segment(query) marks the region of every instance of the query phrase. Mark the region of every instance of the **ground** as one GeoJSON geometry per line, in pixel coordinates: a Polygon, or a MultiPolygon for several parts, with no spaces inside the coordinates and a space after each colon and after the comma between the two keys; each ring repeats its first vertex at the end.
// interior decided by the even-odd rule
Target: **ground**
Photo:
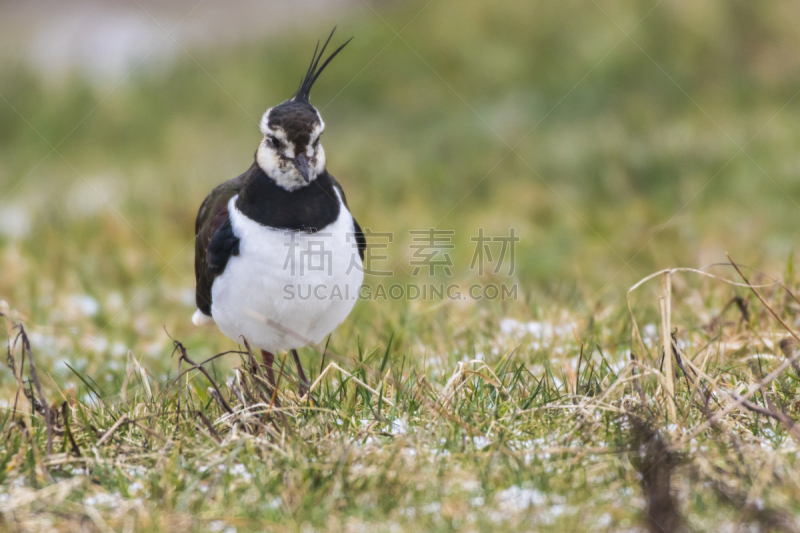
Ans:
{"type": "Polygon", "coordinates": [[[7,365],[0,374],[0,524],[10,530],[194,531],[329,530],[682,531],[797,530],[799,367],[794,361],[800,310],[793,254],[798,210],[798,8],[789,2],[756,7],[742,2],[561,3],[477,2],[376,3],[345,12],[334,39],[356,38],[320,79],[311,96],[328,126],[323,138],[329,169],[346,190],[351,209],[371,236],[376,269],[389,273],[366,276],[371,290],[325,344],[300,350],[314,386],[311,399],[298,397],[290,356],[281,376],[280,393],[272,396],[248,351],[211,328],[193,327],[193,223],[199,204],[212,187],[248,168],[260,137],[257,124],[264,110],[292,94],[318,38],[330,32],[327,19],[302,29],[216,48],[179,48],[169,63],[147,63],[101,81],[76,73],[52,80],[21,60],[3,58],[0,87],[0,306],[9,345],[7,365]],[[481,235],[505,239],[516,234],[513,258],[494,240],[482,271],[474,260],[481,235]],[[409,298],[410,287],[452,287],[445,296],[409,298]],[[424,250],[419,245],[432,227],[446,240],[424,250]],[[485,297],[490,286],[509,289],[502,298],[485,297]],[[428,270],[431,249],[442,262],[428,270]]]}

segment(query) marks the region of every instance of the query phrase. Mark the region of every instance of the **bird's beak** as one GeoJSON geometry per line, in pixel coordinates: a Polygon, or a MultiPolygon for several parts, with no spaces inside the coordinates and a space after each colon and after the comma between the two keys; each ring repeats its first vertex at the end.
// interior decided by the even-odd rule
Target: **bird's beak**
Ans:
{"type": "Polygon", "coordinates": [[[298,170],[306,182],[307,183],[311,182],[310,181],[308,163],[308,159],[305,154],[301,154],[292,160],[295,166],[298,170]]]}

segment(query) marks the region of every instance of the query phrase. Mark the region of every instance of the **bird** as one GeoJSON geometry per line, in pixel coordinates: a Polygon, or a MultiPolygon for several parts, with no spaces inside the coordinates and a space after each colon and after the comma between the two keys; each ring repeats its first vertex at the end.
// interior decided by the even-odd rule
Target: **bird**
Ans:
{"type": "Polygon", "coordinates": [[[334,33],[335,27],[321,48],[318,41],[310,63],[295,95],[263,113],[259,126],[262,137],[250,167],[242,174],[217,186],[200,205],[195,226],[196,310],[191,320],[197,325],[214,323],[227,338],[260,349],[270,387],[275,388],[273,364],[276,352],[291,351],[296,366],[300,396],[307,394],[309,383],[296,350],[310,343],[319,343],[347,318],[355,304],[363,281],[363,266],[366,243],[364,232],[351,213],[342,187],[326,168],[326,155],[320,140],[326,125],[319,112],[310,102],[310,91],[320,75],[352,38],[337,48],[319,65],[334,33]]]}

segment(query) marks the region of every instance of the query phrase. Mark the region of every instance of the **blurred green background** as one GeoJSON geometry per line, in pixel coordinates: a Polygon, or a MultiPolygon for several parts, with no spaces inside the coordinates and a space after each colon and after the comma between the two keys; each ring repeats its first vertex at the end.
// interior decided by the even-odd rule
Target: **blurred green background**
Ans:
{"type": "MultiPolygon", "coordinates": [[[[517,248],[515,277],[526,296],[522,308],[550,301],[575,308],[623,301],[626,288],[660,267],[701,266],[725,260],[725,250],[742,263],[780,273],[798,238],[800,107],[800,4],[788,1],[548,2],[422,1],[402,2],[266,3],[249,17],[244,3],[234,18],[216,3],[178,2],[164,20],[152,4],[127,4],[137,23],[117,25],[112,15],[93,18],[75,34],[91,34],[74,65],[58,40],[35,42],[33,56],[19,43],[34,15],[8,17],[0,72],[0,296],[32,326],[36,346],[48,357],[88,365],[84,351],[100,355],[102,369],[119,363],[130,349],[168,367],[170,344],[163,329],[208,353],[228,343],[218,332],[193,328],[193,222],[200,202],[215,185],[247,169],[260,138],[257,123],[263,111],[293,94],[316,42],[338,24],[334,43],[356,37],[316,84],[311,99],[325,118],[328,168],[344,186],[351,208],[362,226],[396,233],[389,252],[398,280],[408,279],[409,229],[455,229],[455,280],[466,283],[475,275],[468,268],[478,227],[498,236],[513,227],[522,239],[517,248]],[[137,52],[124,61],[120,39],[137,52]]],[[[361,303],[341,335],[367,331],[382,316],[391,321],[408,312],[404,303],[361,303]]],[[[67,15],[37,7],[48,24],[79,24],[67,15]]],[[[0,9],[18,16],[22,3],[10,2],[0,9]]]]}

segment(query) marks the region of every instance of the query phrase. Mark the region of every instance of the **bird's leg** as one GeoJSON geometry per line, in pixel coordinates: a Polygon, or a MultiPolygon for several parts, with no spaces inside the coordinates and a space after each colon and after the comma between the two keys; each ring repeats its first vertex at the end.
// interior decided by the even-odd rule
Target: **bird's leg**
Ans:
{"type": "Polygon", "coordinates": [[[261,349],[262,358],[266,368],[267,378],[269,383],[273,390],[275,389],[275,383],[273,367],[274,358],[274,354],[270,352],[261,349]]]}
{"type": "Polygon", "coordinates": [[[305,396],[308,392],[310,384],[305,374],[300,360],[299,355],[296,349],[292,349],[291,351],[296,365],[299,379],[298,386],[298,390],[300,397],[305,396]]]}

